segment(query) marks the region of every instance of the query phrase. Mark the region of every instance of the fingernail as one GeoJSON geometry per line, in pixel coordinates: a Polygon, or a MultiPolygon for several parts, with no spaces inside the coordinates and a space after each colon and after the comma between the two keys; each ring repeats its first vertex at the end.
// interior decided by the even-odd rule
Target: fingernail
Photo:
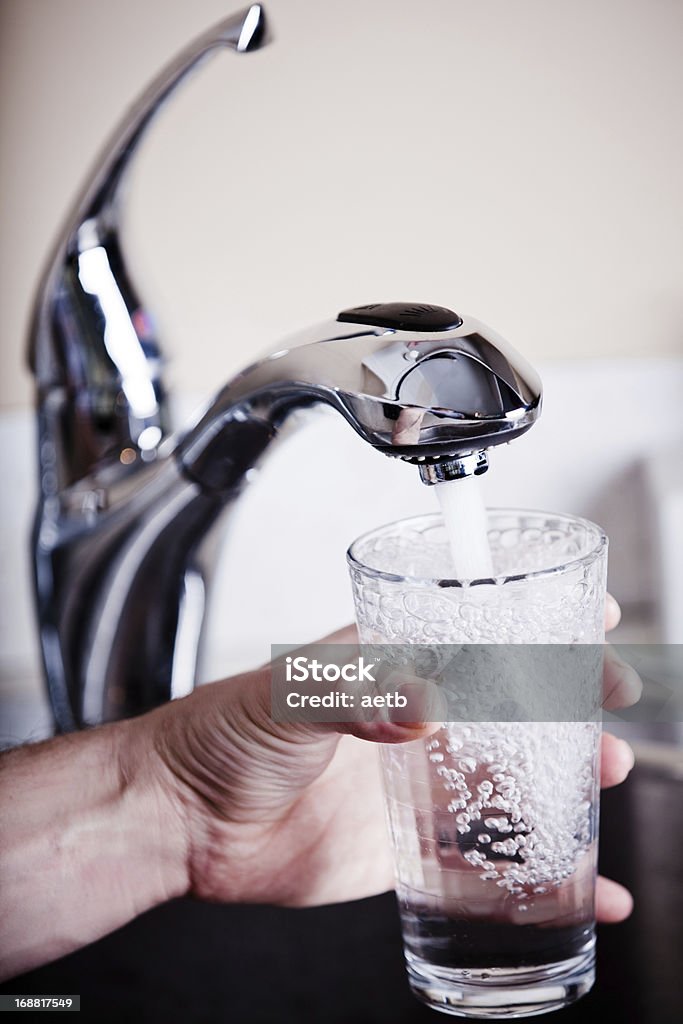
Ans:
{"type": "Polygon", "coordinates": [[[414,680],[401,683],[396,687],[396,692],[401,701],[401,705],[392,710],[391,721],[413,729],[423,729],[426,723],[443,720],[442,696],[438,686],[432,680],[414,680]]]}
{"type": "Polygon", "coordinates": [[[635,754],[632,748],[628,742],[622,739],[619,740],[622,751],[622,758],[629,763],[628,772],[632,770],[635,764],[635,754]]]}
{"type": "Polygon", "coordinates": [[[621,619],[621,607],[615,598],[608,592],[606,595],[606,611],[609,611],[614,618],[621,619]]]}
{"type": "Polygon", "coordinates": [[[407,701],[403,706],[395,708],[391,716],[391,720],[405,727],[413,729],[422,729],[426,721],[425,710],[425,696],[424,685],[420,682],[407,682],[399,685],[396,692],[401,699],[407,701]]]}

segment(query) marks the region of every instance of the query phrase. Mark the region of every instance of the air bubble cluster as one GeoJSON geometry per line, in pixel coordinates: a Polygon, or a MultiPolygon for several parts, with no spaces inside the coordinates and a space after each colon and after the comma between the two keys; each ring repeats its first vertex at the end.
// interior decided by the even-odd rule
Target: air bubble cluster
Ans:
{"type": "MultiPolygon", "coordinates": [[[[392,745],[383,750],[390,804],[389,815],[404,883],[423,894],[433,892],[458,900],[473,878],[485,891],[510,902],[523,913],[571,877],[596,845],[595,779],[599,725],[572,711],[584,696],[570,694],[565,721],[524,721],[508,707],[513,700],[528,708],[523,685],[509,693],[512,659],[490,645],[562,645],[563,649],[599,646],[604,636],[604,561],[584,557],[597,540],[585,524],[562,517],[503,512],[490,514],[488,537],[496,580],[469,584],[452,580],[450,547],[442,523],[427,516],[377,532],[353,548],[355,557],[375,573],[352,565],[351,577],[362,644],[417,645],[415,675],[436,679],[441,657],[458,658],[453,646],[482,645],[490,659],[473,688],[480,699],[482,686],[490,686],[492,714],[469,714],[467,689],[456,691],[460,713],[425,744],[392,745]],[[566,568],[536,578],[528,574],[562,566],[566,568]]],[[[564,693],[560,651],[550,651],[546,675],[564,693]]],[[[516,674],[526,680],[524,652],[514,659],[516,674]]],[[[553,702],[550,718],[562,717],[563,709],[553,702]]]]}
{"type": "MultiPolygon", "coordinates": [[[[462,856],[479,871],[479,879],[504,890],[513,897],[524,901],[532,894],[543,895],[572,875],[595,839],[596,827],[592,799],[599,727],[594,723],[484,723],[465,726],[446,724],[436,736],[441,738],[440,749],[447,752],[436,770],[435,786],[452,795],[444,804],[449,814],[453,814],[454,834],[472,839],[462,856]],[[466,764],[467,775],[461,769],[466,764]]],[[[428,743],[439,743],[434,737],[428,743]]]]}

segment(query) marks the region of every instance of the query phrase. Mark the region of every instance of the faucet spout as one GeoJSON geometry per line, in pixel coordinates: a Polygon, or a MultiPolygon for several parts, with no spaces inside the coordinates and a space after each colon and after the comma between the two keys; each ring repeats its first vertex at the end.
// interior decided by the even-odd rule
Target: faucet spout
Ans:
{"type": "Polygon", "coordinates": [[[389,303],[344,310],[336,319],[305,331],[272,355],[246,369],[222,389],[199,422],[180,443],[177,455],[187,476],[210,490],[231,488],[244,472],[237,455],[245,447],[234,442],[240,434],[248,452],[259,434],[266,444],[292,408],[323,402],[336,408],[364,440],[385,454],[417,464],[425,484],[485,472],[488,462],[485,450],[520,436],[533,424],[541,410],[541,383],[535,371],[507,342],[485,325],[441,307],[422,304],[389,303]]]}

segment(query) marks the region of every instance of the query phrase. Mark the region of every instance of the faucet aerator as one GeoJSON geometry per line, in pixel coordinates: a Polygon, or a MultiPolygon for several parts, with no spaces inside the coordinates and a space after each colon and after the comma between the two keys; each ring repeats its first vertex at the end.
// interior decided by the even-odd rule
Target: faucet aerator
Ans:
{"type": "Polygon", "coordinates": [[[471,476],[479,476],[484,474],[489,468],[487,451],[480,451],[450,458],[446,457],[438,460],[421,462],[418,466],[421,481],[427,485],[432,485],[471,476]]]}

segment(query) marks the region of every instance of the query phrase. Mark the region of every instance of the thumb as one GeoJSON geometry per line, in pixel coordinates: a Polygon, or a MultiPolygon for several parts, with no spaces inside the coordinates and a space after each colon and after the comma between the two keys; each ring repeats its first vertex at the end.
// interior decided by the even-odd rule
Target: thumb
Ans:
{"type": "Polygon", "coordinates": [[[388,706],[379,708],[379,713],[372,715],[364,715],[359,719],[337,725],[337,731],[348,733],[362,739],[379,743],[400,743],[427,737],[439,728],[445,716],[443,695],[434,682],[402,673],[392,672],[384,682],[382,696],[390,702],[388,706]]]}
{"type": "Polygon", "coordinates": [[[193,693],[156,711],[155,747],[172,774],[222,816],[248,820],[253,813],[280,808],[319,777],[331,761],[342,733],[375,743],[399,743],[423,739],[440,726],[428,716],[433,704],[433,684],[421,679],[399,677],[391,684],[403,697],[400,708],[379,708],[371,719],[368,712],[354,714],[341,721],[341,714],[329,716],[327,721],[273,714],[273,683],[275,664],[197,689],[193,693]]]}
{"type": "MultiPolygon", "coordinates": [[[[300,741],[304,737],[313,740],[333,734],[348,735],[376,743],[401,743],[426,737],[437,730],[446,716],[444,694],[433,681],[395,670],[378,680],[373,677],[370,690],[363,686],[363,676],[353,672],[348,677],[343,670],[351,668],[359,650],[355,628],[349,627],[289,656],[284,660],[278,658],[266,668],[270,691],[270,714],[279,731],[289,732],[300,741]],[[316,669],[312,676],[306,667],[303,673],[299,661],[316,669]],[[301,656],[301,651],[314,655],[319,661],[301,656]],[[329,644],[329,656],[320,651],[329,644]]],[[[363,658],[358,658],[358,667],[362,668],[363,658]]]]}

